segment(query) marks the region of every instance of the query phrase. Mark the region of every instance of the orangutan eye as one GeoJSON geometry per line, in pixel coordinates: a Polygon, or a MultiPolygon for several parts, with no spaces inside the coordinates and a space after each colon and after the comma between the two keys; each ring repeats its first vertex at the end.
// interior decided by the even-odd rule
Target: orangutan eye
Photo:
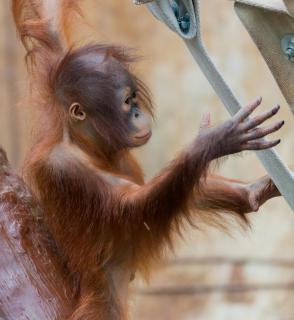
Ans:
{"type": "Polygon", "coordinates": [[[131,95],[130,97],[129,97],[125,100],[125,104],[131,105],[132,99],[131,95]]]}
{"type": "Polygon", "coordinates": [[[136,92],[133,92],[132,97],[134,100],[137,96],[136,92]]]}

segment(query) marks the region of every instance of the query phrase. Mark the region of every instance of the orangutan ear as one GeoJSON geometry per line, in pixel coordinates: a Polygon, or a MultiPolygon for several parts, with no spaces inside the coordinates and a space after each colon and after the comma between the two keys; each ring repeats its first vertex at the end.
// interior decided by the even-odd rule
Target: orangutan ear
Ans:
{"type": "Polygon", "coordinates": [[[76,102],[74,102],[69,108],[69,114],[71,118],[72,119],[76,121],[84,121],[86,118],[87,117],[86,112],[85,112],[80,104],[76,102]]]}

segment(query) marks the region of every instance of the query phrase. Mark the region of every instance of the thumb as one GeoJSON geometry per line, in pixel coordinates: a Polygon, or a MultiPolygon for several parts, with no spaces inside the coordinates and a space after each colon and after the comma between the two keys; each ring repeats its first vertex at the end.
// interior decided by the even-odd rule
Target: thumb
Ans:
{"type": "Polygon", "coordinates": [[[205,129],[210,127],[211,125],[211,114],[209,112],[205,112],[202,116],[201,118],[200,125],[200,129],[205,129]]]}

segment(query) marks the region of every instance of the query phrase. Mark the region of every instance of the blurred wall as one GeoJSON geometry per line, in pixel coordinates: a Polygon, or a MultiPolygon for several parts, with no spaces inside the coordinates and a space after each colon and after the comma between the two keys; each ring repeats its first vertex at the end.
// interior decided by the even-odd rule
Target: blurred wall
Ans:
{"type": "MultiPolygon", "coordinates": [[[[140,280],[134,283],[130,312],[134,319],[150,319],[261,320],[294,319],[293,305],[294,301],[294,252],[291,244],[294,239],[294,215],[282,198],[268,202],[258,213],[251,215],[252,229],[247,233],[235,231],[232,237],[211,229],[195,230],[187,229],[184,242],[179,242],[176,254],[180,262],[159,268],[150,282],[149,290],[161,288],[166,289],[177,288],[176,292],[169,290],[147,295],[137,293],[139,289],[146,290],[140,280]],[[233,290],[241,287],[243,291],[233,290]],[[184,258],[189,258],[189,264],[184,258]]],[[[86,0],[84,6],[90,25],[76,28],[73,33],[83,42],[98,41],[117,43],[137,48],[144,58],[136,67],[137,72],[147,82],[153,93],[157,113],[153,137],[150,143],[136,153],[145,170],[147,179],[152,177],[182,148],[197,134],[201,113],[211,111],[215,124],[229,118],[227,113],[188,53],[181,40],[164,26],[156,21],[144,7],[134,7],[131,0],[86,0]]],[[[286,120],[286,125],[277,136],[282,136],[282,142],[277,149],[286,162],[291,163],[294,149],[293,128],[293,117],[260,55],[235,15],[232,1],[218,0],[206,0],[201,2],[204,38],[211,55],[227,80],[245,104],[261,94],[264,98],[262,111],[280,101],[282,110],[278,118],[286,120]]],[[[2,71],[0,80],[1,108],[0,128],[2,145],[6,148],[15,166],[19,167],[29,144],[32,114],[30,108],[22,102],[26,86],[26,77],[22,60],[23,51],[16,39],[9,15],[7,1],[1,1],[0,66],[2,71]],[[14,105],[20,100],[18,107],[14,105]]],[[[219,171],[223,175],[250,181],[264,174],[263,169],[252,152],[231,157],[223,163],[219,171]]]]}

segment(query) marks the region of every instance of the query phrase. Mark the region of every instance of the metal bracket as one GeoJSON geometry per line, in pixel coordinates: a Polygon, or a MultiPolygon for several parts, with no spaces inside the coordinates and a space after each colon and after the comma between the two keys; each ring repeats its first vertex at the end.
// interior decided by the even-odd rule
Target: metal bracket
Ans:
{"type": "Polygon", "coordinates": [[[292,62],[294,62],[294,34],[288,34],[284,36],[281,41],[281,46],[284,53],[287,58],[292,62]]]}

